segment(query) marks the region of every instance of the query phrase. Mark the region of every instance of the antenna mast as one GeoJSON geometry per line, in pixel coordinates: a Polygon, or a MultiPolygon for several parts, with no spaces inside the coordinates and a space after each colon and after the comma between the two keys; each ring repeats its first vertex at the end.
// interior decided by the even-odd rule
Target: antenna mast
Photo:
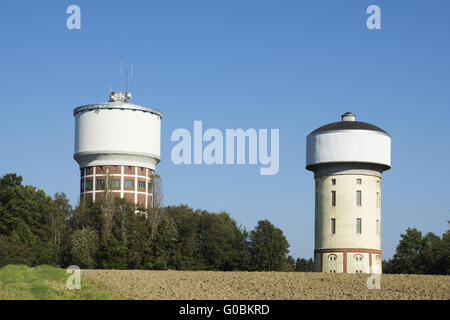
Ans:
{"type": "MultiPolygon", "coordinates": [[[[130,80],[133,76],[133,64],[131,64],[130,69],[131,69],[129,73],[129,67],[127,63],[125,66],[125,72],[126,86],[125,97],[125,101],[128,102],[131,97],[131,94],[128,93],[128,86],[129,78],[130,80]]],[[[121,65],[120,72],[121,76],[124,76],[123,71],[123,62],[122,60],[121,65]]]]}

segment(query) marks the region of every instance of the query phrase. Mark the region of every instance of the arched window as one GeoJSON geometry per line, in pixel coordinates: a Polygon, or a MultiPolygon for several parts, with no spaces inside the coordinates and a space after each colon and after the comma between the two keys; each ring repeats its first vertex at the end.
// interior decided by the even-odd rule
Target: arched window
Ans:
{"type": "Polygon", "coordinates": [[[356,255],[355,256],[355,260],[358,261],[362,261],[363,257],[362,255],[358,254],[356,255]]]}
{"type": "Polygon", "coordinates": [[[355,260],[354,264],[355,268],[355,273],[362,273],[363,271],[363,255],[359,254],[355,254],[357,255],[354,255],[354,260],[355,260]]]}
{"type": "Polygon", "coordinates": [[[336,254],[329,254],[328,257],[328,269],[330,273],[336,273],[337,265],[337,258],[336,254]]]}

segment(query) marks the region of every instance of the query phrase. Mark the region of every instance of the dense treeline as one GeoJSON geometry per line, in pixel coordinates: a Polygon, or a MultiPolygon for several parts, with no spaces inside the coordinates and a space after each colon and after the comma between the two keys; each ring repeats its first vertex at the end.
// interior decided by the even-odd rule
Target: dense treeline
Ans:
{"type": "Polygon", "coordinates": [[[135,208],[124,200],[119,198],[111,199],[106,191],[104,200],[95,202],[82,202],[74,210],[70,205],[64,193],[57,193],[53,199],[34,187],[22,185],[22,177],[12,174],[7,174],[0,179],[0,266],[8,264],[25,264],[31,266],[46,264],[64,267],[74,264],[84,268],[130,269],[220,270],[312,271],[312,260],[296,259],[287,255],[289,244],[282,232],[267,220],[258,221],[257,226],[249,232],[243,228],[225,212],[217,214],[202,210],[194,210],[184,205],[178,206],[160,207],[158,203],[154,208],[141,213],[135,213],[135,208]]]}
{"type": "Polygon", "coordinates": [[[440,237],[430,232],[423,236],[421,232],[415,228],[408,228],[405,234],[402,235],[393,258],[383,262],[383,272],[388,273],[431,274],[450,274],[450,229],[440,237]]]}
{"type": "MultiPolygon", "coordinates": [[[[64,193],[58,193],[52,198],[34,187],[22,185],[22,177],[12,174],[6,174],[0,180],[0,267],[9,264],[25,264],[31,266],[43,264],[65,267],[76,264],[82,268],[203,270],[291,271],[313,271],[313,259],[295,258],[289,255],[289,244],[282,232],[267,220],[258,221],[257,226],[249,233],[225,212],[217,214],[202,210],[194,210],[185,205],[160,207],[161,200],[157,193],[155,207],[143,213],[135,213],[135,208],[121,198],[111,199],[107,192],[104,200],[96,202],[82,202],[73,209],[64,193]]],[[[450,229],[440,237],[432,233],[424,235],[414,227],[403,234],[392,259],[383,262],[383,273],[450,274],[450,229]]]]}

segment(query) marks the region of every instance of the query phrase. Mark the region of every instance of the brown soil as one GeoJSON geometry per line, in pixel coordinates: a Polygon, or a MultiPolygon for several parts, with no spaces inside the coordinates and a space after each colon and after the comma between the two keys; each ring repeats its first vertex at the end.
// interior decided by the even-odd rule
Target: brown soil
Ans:
{"type": "Polygon", "coordinates": [[[191,300],[224,299],[250,300],[255,299],[399,299],[433,299],[450,300],[450,276],[414,275],[393,275],[389,274],[381,275],[381,289],[367,289],[368,274],[338,274],[283,272],[224,272],[190,271],[158,271],[136,270],[82,270],[82,275],[103,283],[108,289],[126,299],[187,299],[191,300]]]}

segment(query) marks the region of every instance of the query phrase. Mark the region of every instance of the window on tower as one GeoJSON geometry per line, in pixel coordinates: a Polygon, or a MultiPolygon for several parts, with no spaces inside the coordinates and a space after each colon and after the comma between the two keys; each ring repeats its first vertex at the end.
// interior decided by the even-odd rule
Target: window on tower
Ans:
{"type": "Polygon", "coordinates": [[[113,179],[112,187],[116,188],[120,187],[120,180],[118,179],[113,179]]]}
{"type": "Polygon", "coordinates": [[[361,206],[362,204],[362,192],[361,190],[357,190],[356,193],[356,202],[357,206],[361,206]]]}
{"type": "Polygon", "coordinates": [[[138,184],[139,189],[145,189],[145,181],[139,181],[138,184]]]}
{"type": "Polygon", "coordinates": [[[331,204],[332,206],[336,206],[336,191],[331,191],[331,204]]]}
{"type": "Polygon", "coordinates": [[[328,257],[328,262],[329,260],[328,266],[330,274],[331,273],[336,273],[336,264],[337,256],[334,254],[330,254],[328,257]]]}
{"type": "Polygon", "coordinates": [[[96,187],[98,188],[102,188],[104,185],[104,180],[102,179],[97,179],[96,182],[96,187]]]}
{"type": "Polygon", "coordinates": [[[362,273],[363,271],[363,265],[362,260],[363,262],[363,256],[360,254],[358,254],[354,256],[355,262],[356,260],[355,267],[355,273],[362,273]]]}
{"type": "Polygon", "coordinates": [[[379,198],[379,192],[377,192],[376,195],[376,203],[377,209],[379,206],[379,201],[380,203],[379,198]]]}
{"type": "Polygon", "coordinates": [[[125,187],[128,188],[134,188],[134,181],[132,180],[125,180],[125,187]]]}
{"type": "Polygon", "coordinates": [[[336,233],[336,220],[335,218],[331,218],[331,233],[334,234],[336,233]]]}
{"type": "Polygon", "coordinates": [[[331,179],[332,185],[336,185],[336,179],[332,179],[332,181],[331,179]]]}
{"type": "Polygon", "coordinates": [[[362,222],[361,218],[357,218],[356,221],[356,232],[357,234],[361,234],[362,232],[362,222]]]}

